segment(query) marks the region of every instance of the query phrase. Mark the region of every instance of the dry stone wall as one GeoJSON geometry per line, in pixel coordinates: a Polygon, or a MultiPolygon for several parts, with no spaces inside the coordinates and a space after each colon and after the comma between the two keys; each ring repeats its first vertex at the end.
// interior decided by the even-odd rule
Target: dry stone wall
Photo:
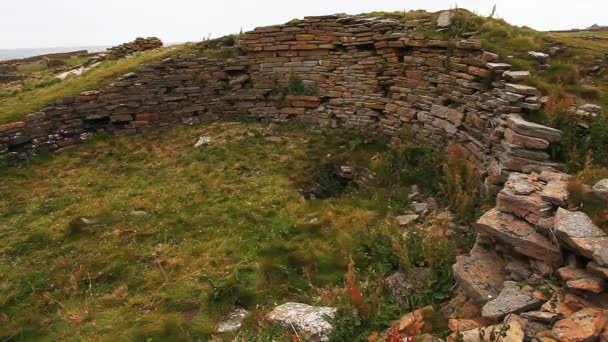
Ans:
{"type": "Polygon", "coordinates": [[[553,165],[546,152],[550,144],[559,141],[560,132],[524,121],[525,112],[540,108],[539,92],[534,88],[516,83],[518,72],[508,72],[512,66],[498,62],[498,56],[481,50],[481,43],[472,39],[446,40],[427,38],[414,29],[428,23],[424,20],[403,21],[394,19],[348,16],[322,16],[295,20],[283,25],[259,28],[245,34],[239,44],[237,57],[226,60],[200,58],[195,55],[176,56],[145,67],[138,72],[125,75],[105,89],[85,92],[75,97],[62,99],[38,112],[27,115],[24,121],[0,126],[0,157],[14,159],[36,150],[56,150],[82,141],[96,133],[133,134],[160,127],[198,123],[243,116],[280,122],[297,120],[325,127],[345,127],[397,137],[402,129],[409,129],[420,140],[443,145],[450,141],[462,143],[471,159],[490,183],[499,184],[505,181],[509,171],[525,171],[553,165]]]}

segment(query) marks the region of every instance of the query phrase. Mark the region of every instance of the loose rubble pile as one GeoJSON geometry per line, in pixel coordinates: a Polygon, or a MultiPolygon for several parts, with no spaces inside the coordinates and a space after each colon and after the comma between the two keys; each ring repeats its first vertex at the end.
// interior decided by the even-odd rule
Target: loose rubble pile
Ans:
{"type": "MultiPolygon", "coordinates": [[[[454,331],[452,341],[461,333],[465,336],[464,341],[479,341],[477,332],[472,333],[466,330],[478,330],[481,326],[498,323],[510,326],[507,330],[513,337],[513,341],[536,338],[546,341],[593,341],[608,337],[608,329],[604,328],[608,320],[608,297],[605,292],[608,275],[608,235],[592,223],[591,219],[584,213],[568,206],[568,175],[550,171],[543,171],[539,174],[511,173],[503,189],[498,194],[496,208],[485,213],[476,224],[477,242],[469,255],[459,256],[453,270],[468,304],[479,308],[477,317],[459,317],[455,314],[451,323],[454,331]],[[551,276],[556,274],[561,282],[551,276]]],[[[596,187],[599,195],[604,187],[601,181],[596,187]]]]}
{"type": "Polygon", "coordinates": [[[112,60],[120,59],[132,54],[138,52],[160,48],[164,45],[161,40],[155,37],[144,38],[138,37],[134,41],[122,44],[108,49],[107,52],[107,57],[112,60]]]}

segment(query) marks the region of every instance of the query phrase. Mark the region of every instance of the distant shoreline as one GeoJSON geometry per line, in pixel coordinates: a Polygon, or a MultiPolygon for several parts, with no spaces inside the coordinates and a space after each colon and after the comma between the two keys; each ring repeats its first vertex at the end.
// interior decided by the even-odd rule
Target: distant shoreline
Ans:
{"type": "Polygon", "coordinates": [[[31,48],[9,49],[0,49],[0,61],[7,60],[26,58],[41,55],[47,54],[67,52],[79,50],[86,50],[90,53],[104,51],[111,46],[75,46],[73,47],[65,47],[43,48],[31,48]]]}

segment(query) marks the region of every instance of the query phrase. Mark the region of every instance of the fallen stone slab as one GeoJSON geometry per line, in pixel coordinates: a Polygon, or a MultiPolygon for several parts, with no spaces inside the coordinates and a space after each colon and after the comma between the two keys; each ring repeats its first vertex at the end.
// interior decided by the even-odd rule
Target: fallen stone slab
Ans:
{"type": "Polygon", "coordinates": [[[556,236],[577,252],[586,257],[592,259],[601,266],[608,266],[608,235],[593,223],[591,219],[585,213],[578,211],[569,211],[559,207],[555,217],[554,223],[556,236]]]}
{"type": "Polygon", "coordinates": [[[328,341],[333,327],[327,320],[333,318],[337,310],[336,308],[328,307],[317,307],[299,303],[289,302],[276,307],[266,316],[272,322],[278,323],[291,329],[292,327],[307,338],[315,342],[324,341],[328,341]]]}
{"type": "Polygon", "coordinates": [[[579,311],[567,318],[559,321],[554,325],[551,332],[554,338],[562,342],[596,341],[608,321],[608,316],[605,310],[591,308],[587,308],[579,311]]]}
{"type": "Polygon", "coordinates": [[[482,316],[491,319],[499,319],[504,317],[509,314],[514,313],[518,314],[520,313],[539,308],[543,303],[534,297],[532,293],[528,293],[520,289],[516,283],[508,280],[504,285],[503,289],[497,298],[485,304],[482,310],[482,316]]]}
{"type": "Polygon", "coordinates": [[[544,262],[548,264],[555,265],[561,261],[561,253],[559,247],[554,245],[551,241],[536,231],[534,227],[527,222],[510,214],[502,212],[496,209],[492,209],[484,214],[475,224],[475,228],[478,232],[486,234],[492,238],[508,246],[514,251],[518,253],[544,262]]]}
{"type": "Polygon", "coordinates": [[[483,304],[497,297],[501,290],[507,275],[505,271],[505,263],[495,251],[478,243],[476,243],[468,256],[462,255],[457,257],[457,261],[453,266],[454,275],[458,283],[467,295],[476,303],[483,304]]]}
{"type": "Polygon", "coordinates": [[[523,119],[520,115],[513,114],[508,116],[507,123],[508,127],[514,131],[520,134],[528,136],[537,138],[544,139],[550,142],[560,142],[562,134],[560,130],[527,121],[523,119]]]}

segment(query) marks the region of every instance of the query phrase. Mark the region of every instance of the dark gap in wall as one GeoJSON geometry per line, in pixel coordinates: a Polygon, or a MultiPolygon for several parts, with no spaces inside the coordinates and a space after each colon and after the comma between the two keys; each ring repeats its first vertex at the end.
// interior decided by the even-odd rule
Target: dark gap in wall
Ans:
{"type": "Polygon", "coordinates": [[[412,55],[413,51],[413,47],[402,47],[404,48],[400,48],[397,50],[397,54],[399,63],[403,63],[404,61],[404,57],[412,55]]]}
{"type": "Polygon", "coordinates": [[[442,105],[446,107],[453,108],[455,108],[460,104],[455,101],[451,99],[445,99],[443,100],[442,101],[442,105]]]}
{"type": "Polygon", "coordinates": [[[357,45],[355,46],[358,52],[359,51],[376,51],[376,48],[374,44],[372,43],[367,43],[369,44],[365,44],[357,45]]]}
{"type": "Polygon", "coordinates": [[[107,126],[111,124],[110,117],[103,117],[99,118],[95,118],[87,119],[84,120],[86,124],[90,127],[94,129],[98,128],[102,128],[107,126]]]}

